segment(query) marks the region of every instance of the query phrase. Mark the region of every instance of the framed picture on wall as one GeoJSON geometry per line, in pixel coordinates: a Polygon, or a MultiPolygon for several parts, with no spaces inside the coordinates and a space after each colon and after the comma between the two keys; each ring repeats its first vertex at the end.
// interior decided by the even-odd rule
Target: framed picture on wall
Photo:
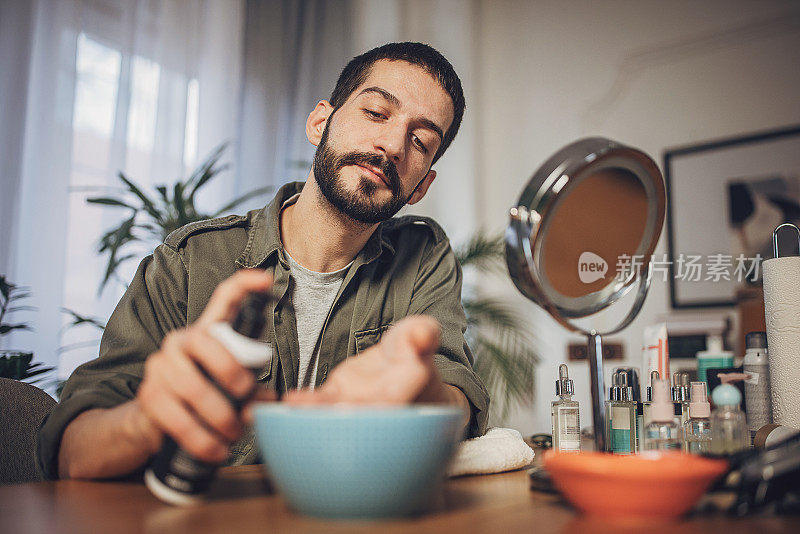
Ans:
{"type": "MultiPolygon", "coordinates": [[[[736,292],[741,287],[760,283],[761,272],[760,260],[773,258],[772,232],[779,223],[790,222],[800,226],[800,125],[787,128],[666,150],[664,156],[664,168],[668,199],[667,221],[668,231],[668,258],[663,259],[668,267],[672,308],[724,307],[733,305],[736,292]]],[[[797,236],[790,232],[781,232],[780,250],[797,255],[797,236]]]]}

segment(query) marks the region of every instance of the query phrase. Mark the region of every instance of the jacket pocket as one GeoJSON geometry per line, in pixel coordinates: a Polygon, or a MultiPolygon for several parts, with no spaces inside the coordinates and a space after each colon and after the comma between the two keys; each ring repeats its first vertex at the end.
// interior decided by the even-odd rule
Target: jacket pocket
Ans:
{"type": "Polygon", "coordinates": [[[378,326],[380,327],[358,331],[354,333],[355,340],[356,354],[359,354],[379,342],[384,332],[394,325],[390,322],[389,324],[378,326]]]}

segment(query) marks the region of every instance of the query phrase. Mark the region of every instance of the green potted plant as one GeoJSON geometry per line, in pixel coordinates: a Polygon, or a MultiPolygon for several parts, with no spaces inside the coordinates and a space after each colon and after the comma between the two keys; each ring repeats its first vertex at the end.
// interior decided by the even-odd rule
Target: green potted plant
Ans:
{"type": "MultiPolygon", "coordinates": [[[[476,372],[483,380],[490,394],[492,414],[505,418],[516,404],[533,402],[535,390],[534,372],[538,359],[535,343],[524,324],[505,300],[482,296],[473,288],[465,287],[462,293],[462,303],[467,319],[466,338],[475,358],[474,367],[476,372]]],[[[502,236],[491,237],[479,231],[464,244],[455,250],[456,257],[465,271],[474,269],[484,274],[504,271],[505,245],[502,236]]]]}
{"type": "Polygon", "coordinates": [[[99,288],[100,293],[111,278],[115,276],[119,266],[126,261],[135,258],[137,254],[125,253],[126,246],[137,241],[161,242],[173,231],[189,223],[217,217],[233,209],[248,200],[271,191],[271,186],[262,187],[249,192],[233,200],[211,213],[205,213],[198,210],[195,205],[195,198],[198,191],[229,166],[218,163],[228,145],[223,142],[186,180],[179,180],[170,186],[160,185],[154,187],[155,193],[146,194],[142,187],[119,171],[118,176],[126,188],[120,196],[93,197],[86,200],[90,203],[130,210],[129,216],[117,226],[109,230],[101,237],[98,247],[98,253],[108,255],[106,270],[99,288]]]}
{"type": "MultiPolygon", "coordinates": [[[[13,350],[0,350],[0,377],[35,383],[40,381],[45,375],[55,368],[47,367],[40,363],[33,363],[33,353],[29,351],[13,350]]],[[[9,315],[15,312],[33,310],[31,306],[20,305],[19,302],[29,297],[30,293],[27,289],[12,283],[4,275],[0,275],[0,336],[5,336],[15,330],[31,330],[30,324],[22,322],[14,323],[6,322],[9,315]]]]}

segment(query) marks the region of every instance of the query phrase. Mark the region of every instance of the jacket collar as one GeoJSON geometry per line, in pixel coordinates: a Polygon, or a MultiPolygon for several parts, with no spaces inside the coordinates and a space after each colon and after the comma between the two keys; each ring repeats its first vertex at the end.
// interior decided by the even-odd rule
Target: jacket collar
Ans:
{"type": "MultiPolygon", "coordinates": [[[[281,187],[271,202],[260,210],[250,212],[251,220],[246,247],[240,257],[236,260],[236,264],[245,268],[255,268],[263,266],[273,254],[278,254],[281,262],[286,263],[280,236],[280,213],[284,204],[288,199],[302,191],[304,182],[290,182],[281,187]]],[[[354,266],[370,263],[378,258],[384,250],[394,254],[395,250],[393,245],[383,234],[384,223],[381,223],[358,254],[354,262],[354,266]]]]}

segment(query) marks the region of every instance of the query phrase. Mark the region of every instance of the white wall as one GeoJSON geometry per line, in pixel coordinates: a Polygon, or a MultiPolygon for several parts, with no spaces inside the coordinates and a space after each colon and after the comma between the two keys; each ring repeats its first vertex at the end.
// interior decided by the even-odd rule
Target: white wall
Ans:
{"type": "MultiPolygon", "coordinates": [[[[480,201],[477,213],[482,226],[499,230],[507,224],[506,212],[532,173],[554,150],[583,136],[602,135],[645,150],[661,165],[666,148],[800,123],[800,5],[790,1],[669,1],[585,1],[537,2],[496,0],[479,3],[478,109],[473,105],[469,113],[478,113],[478,189],[474,194],[480,201]]],[[[490,290],[511,295],[534,324],[543,357],[536,376],[537,397],[534,406],[522,407],[504,423],[525,433],[549,431],[549,402],[553,397],[558,364],[566,360],[567,333],[539,309],[522,299],[507,281],[497,281],[490,290]]],[[[657,280],[640,316],[621,337],[629,363],[640,366],[642,329],[669,310],[668,284],[657,280]]],[[[585,426],[591,422],[587,364],[571,365],[585,426]]],[[[609,327],[620,315],[604,314],[596,324],[609,327]]],[[[667,251],[663,237],[657,252],[667,251]]]]}

